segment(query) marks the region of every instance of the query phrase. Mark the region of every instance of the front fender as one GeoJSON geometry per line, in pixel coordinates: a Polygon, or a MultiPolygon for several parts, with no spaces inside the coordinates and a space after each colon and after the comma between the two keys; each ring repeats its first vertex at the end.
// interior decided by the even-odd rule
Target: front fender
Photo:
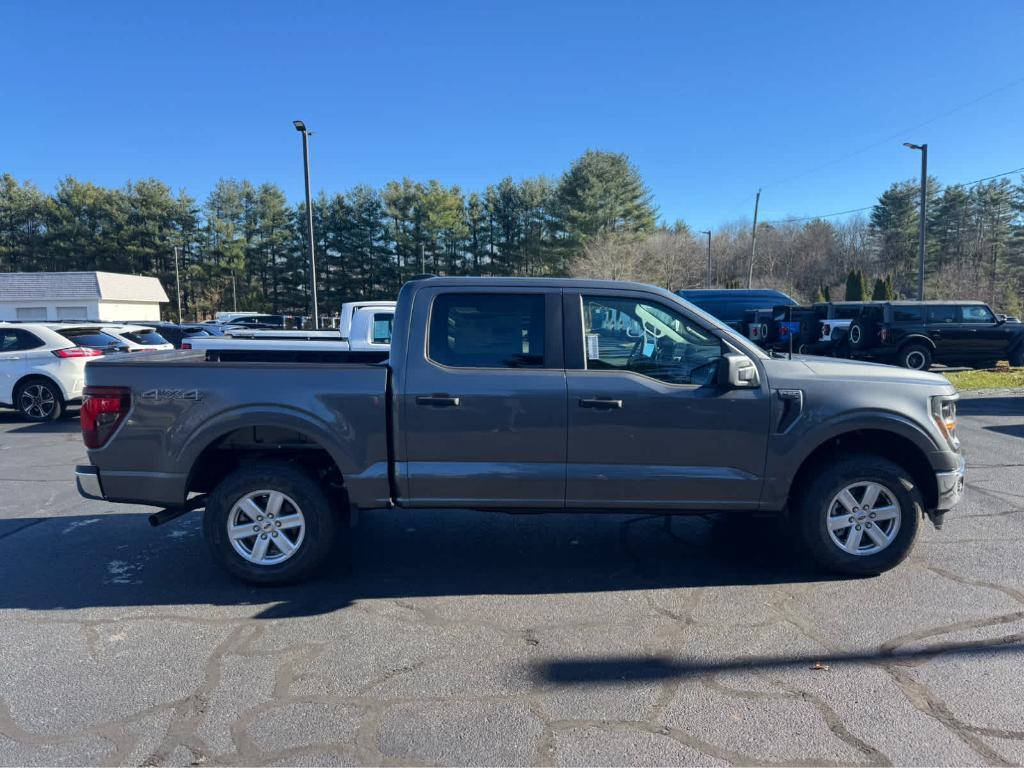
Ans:
{"type": "Polygon", "coordinates": [[[775,435],[769,442],[762,506],[771,509],[780,509],[788,498],[793,479],[808,458],[824,445],[845,434],[867,431],[889,433],[906,439],[921,453],[936,472],[947,469],[941,459],[953,454],[936,443],[932,436],[916,421],[900,413],[889,411],[857,410],[840,414],[821,422],[810,424],[784,435],[775,435]]]}

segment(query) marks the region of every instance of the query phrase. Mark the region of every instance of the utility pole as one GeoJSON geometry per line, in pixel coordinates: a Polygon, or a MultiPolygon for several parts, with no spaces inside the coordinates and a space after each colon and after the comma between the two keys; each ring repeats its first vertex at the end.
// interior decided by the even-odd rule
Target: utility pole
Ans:
{"type": "Polygon", "coordinates": [[[754,261],[756,253],[756,244],[757,222],[759,205],[759,201],[761,190],[759,189],[756,194],[752,233],[752,239],[751,250],[748,273],[748,280],[747,289],[752,288],[752,281],[754,261]]]}
{"type": "Polygon", "coordinates": [[[237,312],[238,309],[237,304],[236,278],[234,269],[232,269],[231,276],[232,281],[233,303],[233,311],[237,312]]]}
{"type": "Polygon", "coordinates": [[[711,243],[711,230],[701,231],[701,234],[707,235],[707,265],[706,288],[710,289],[712,285],[712,266],[711,243]]]}
{"type": "Polygon", "coordinates": [[[924,266],[925,262],[927,213],[927,165],[928,147],[927,143],[919,145],[908,143],[903,144],[908,148],[921,151],[921,173],[920,196],[919,229],[919,253],[918,276],[918,301],[924,301],[924,266]]]}
{"type": "Polygon", "coordinates": [[[179,249],[178,246],[174,246],[175,271],[177,300],[178,318],[178,323],[182,324],[182,304],[180,283],[179,260],[178,253],[179,249]]]}
{"type": "Polygon", "coordinates": [[[309,246],[310,291],[314,330],[319,330],[320,326],[319,321],[316,281],[315,243],[314,239],[313,216],[311,200],[308,141],[309,132],[302,120],[296,120],[292,123],[298,131],[302,133],[305,183],[305,193],[309,246]]]}

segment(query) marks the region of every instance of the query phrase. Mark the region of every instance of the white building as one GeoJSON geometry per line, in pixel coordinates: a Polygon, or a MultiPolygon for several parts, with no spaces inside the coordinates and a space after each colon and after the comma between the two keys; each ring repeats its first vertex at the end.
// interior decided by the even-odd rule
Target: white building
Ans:
{"type": "Polygon", "coordinates": [[[40,272],[0,273],[0,320],[43,321],[70,320],[113,321],[137,320],[157,322],[160,318],[160,304],[169,300],[158,278],[94,271],[90,272],[40,272]]]}

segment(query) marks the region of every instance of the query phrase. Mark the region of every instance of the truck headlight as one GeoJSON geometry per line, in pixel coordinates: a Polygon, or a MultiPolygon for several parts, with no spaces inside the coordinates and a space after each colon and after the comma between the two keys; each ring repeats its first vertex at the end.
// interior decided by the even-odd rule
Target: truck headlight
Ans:
{"type": "Polygon", "coordinates": [[[960,451],[960,442],[957,435],[957,416],[956,407],[957,395],[950,396],[949,395],[931,397],[931,408],[932,414],[938,428],[954,451],[960,451]]]}

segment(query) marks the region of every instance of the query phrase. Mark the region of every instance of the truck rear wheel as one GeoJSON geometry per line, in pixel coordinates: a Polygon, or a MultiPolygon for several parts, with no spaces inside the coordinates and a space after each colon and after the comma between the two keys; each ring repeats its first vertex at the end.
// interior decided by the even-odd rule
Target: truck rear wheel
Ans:
{"type": "Polygon", "coordinates": [[[209,495],[204,516],[204,535],[214,559],[231,574],[247,582],[258,584],[281,584],[297,581],[308,576],[325,562],[335,540],[337,527],[336,514],[316,477],[289,464],[266,462],[242,467],[226,477],[209,495]]]}
{"type": "Polygon", "coordinates": [[[830,571],[848,575],[863,576],[875,575],[898,565],[909,553],[917,533],[921,497],[908,473],[900,466],[884,458],[865,454],[855,454],[837,462],[823,465],[799,496],[795,511],[795,521],[803,547],[816,563],[830,571]]]}

